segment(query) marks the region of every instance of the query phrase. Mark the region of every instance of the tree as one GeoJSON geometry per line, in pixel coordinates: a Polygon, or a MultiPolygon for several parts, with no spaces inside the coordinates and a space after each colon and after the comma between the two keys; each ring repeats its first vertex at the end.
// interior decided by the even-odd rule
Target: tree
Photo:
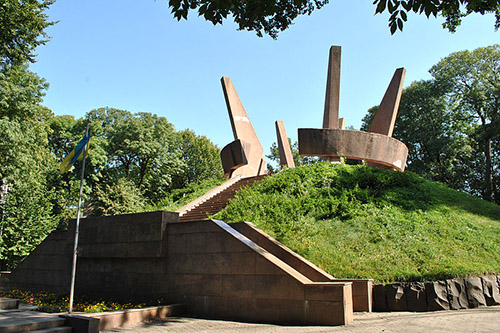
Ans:
{"type": "MultiPolygon", "coordinates": [[[[298,143],[297,141],[291,144],[291,140],[292,139],[288,138],[295,166],[300,166],[313,164],[322,160],[316,157],[306,156],[302,156],[299,154],[298,143]]],[[[276,142],[273,142],[270,148],[270,154],[265,156],[279,166],[275,169],[270,163],[266,166],[270,172],[278,172],[281,168],[280,163],[279,150],[276,142]]]]}
{"type": "Polygon", "coordinates": [[[464,51],[452,53],[429,70],[436,83],[447,93],[448,102],[453,111],[458,114],[460,120],[471,125],[469,136],[473,138],[481,146],[485,163],[483,171],[484,178],[483,195],[486,200],[493,200],[493,175],[494,171],[492,147],[492,141],[497,140],[500,135],[500,44],[487,47],[479,48],[473,51],[464,51]]]}
{"type": "Polygon", "coordinates": [[[0,269],[11,269],[57,226],[60,217],[54,211],[54,203],[57,199],[56,191],[49,184],[49,180],[57,168],[56,160],[50,153],[48,142],[48,134],[50,130],[48,123],[52,116],[50,111],[40,105],[47,86],[44,80],[28,70],[28,63],[34,61],[36,47],[49,41],[44,29],[54,23],[47,21],[45,10],[52,4],[53,0],[40,1],[30,0],[3,0],[0,5],[0,185],[4,186],[0,198],[0,269]]]}
{"type": "MultiPolygon", "coordinates": [[[[416,172],[431,179],[443,182],[454,188],[459,189],[491,201],[500,202],[500,145],[500,45],[479,48],[471,52],[467,51],[452,53],[430,69],[433,80],[415,82],[403,91],[397,120],[393,136],[409,146],[408,170],[416,172]]],[[[374,106],[363,120],[363,129],[367,128],[376,110],[374,106]]]]}
{"type": "Polygon", "coordinates": [[[220,156],[220,149],[211,142],[207,137],[197,135],[192,131],[186,128],[186,130],[179,132],[179,146],[181,153],[181,159],[184,165],[184,171],[177,181],[176,188],[184,187],[190,183],[198,183],[206,179],[211,178],[222,179],[224,176],[220,156]]]}
{"type": "MultiPolygon", "coordinates": [[[[191,183],[197,183],[205,179],[222,177],[222,170],[218,148],[205,137],[199,136],[189,130],[177,132],[172,124],[163,117],[144,112],[132,114],[131,112],[112,108],[100,108],[91,111],[86,115],[91,121],[91,131],[90,148],[86,165],[84,186],[85,214],[96,215],[139,212],[165,198],[175,189],[182,188],[191,183]]],[[[85,128],[85,119],[76,120],[71,116],[57,116],[50,121],[51,131],[49,140],[53,154],[61,161],[73,148],[75,143],[82,138],[85,128]]],[[[78,163],[73,170],[68,173],[54,177],[52,184],[64,194],[66,207],[76,205],[77,195],[76,187],[81,169],[78,163]]]]}
{"type": "MultiPolygon", "coordinates": [[[[470,182],[472,175],[470,162],[473,158],[473,143],[465,134],[468,130],[467,124],[459,122],[454,112],[448,107],[444,92],[436,86],[432,80],[414,82],[403,91],[397,119],[394,130],[393,136],[407,145],[409,150],[406,170],[415,172],[429,179],[445,183],[453,188],[465,190],[470,187],[470,182]]],[[[376,106],[369,109],[367,114],[364,118],[361,129],[367,130],[378,107],[376,106]]]]}
{"type": "Polygon", "coordinates": [[[47,21],[47,16],[45,12],[56,0],[44,0],[40,1],[34,0],[2,0],[0,7],[0,66],[11,65],[18,65],[27,62],[34,62],[34,52],[37,46],[45,44],[49,39],[45,31],[47,27],[56,23],[47,21]]]}
{"type": "Polygon", "coordinates": [[[0,269],[11,269],[37,246],[58,224],[59,220],[58,216],[53,214],[53,203],[55,199],[55,190],[48,185],[48,175],[57,168],[56,162],[49,149],[47,138],[47,118],[51,114],[33,104],[33,110],[44,111],[32,119],[10,119],[6,116],[0,117],[0,183],[5,186],[0,197],[0,269]]]}
{"type": "MultiPolygon", "coordinates": [[[[179,20],[187,18],[190,10],[198,10],[198,15],[215,25],[220,24],[231,15],[241,30],[255,31],[260,38],[264,33],[275,39],[279,32],[287,29],[299,15],[310,15],[315,9],[319,9],[328,4],[329,0],[298,0],[292,1],[280,0],[169,0],[169,6],[174,17],[179,20]]],[[[496,17],[495,30],[500,26],[500,0],[374,0],[373,4],[377,7],[374,13],[379,14],[386,11],[390,14],[389,21],[389,28],[393,35],[398,29],[402,31],[404,23],[407,19],[407,13],[412,12],[424,14],[428,17],[440,15],[446,19],[442,26],[453,33],[461,23],[462,18],[472,13],[479,13],[483,15],[487,13],[495,13],[496,17]]]]}
{"type": "Polygon", "coordinates": [[[496,19],[494,27],[496,31],[500,26],[500,0],[406,0],[374,0],[373,4],[376,5],[376,14],[382,13],[387,10],[390,15],[389,20],[389,27],[392,35],[399,29],[402,31],[404,23],[407,21],[407,13],[412,12],[420,14],[424,14],[429,18],[432,14],[435,18],[438,15],[444,16],[445,20],[443,24],[443,28],[447,28],[450,32],[455,32],[457,27],[460,26],[462,18],[474,13],[478,13],[482,15],[489,13],[495,13],[496,19]]]}

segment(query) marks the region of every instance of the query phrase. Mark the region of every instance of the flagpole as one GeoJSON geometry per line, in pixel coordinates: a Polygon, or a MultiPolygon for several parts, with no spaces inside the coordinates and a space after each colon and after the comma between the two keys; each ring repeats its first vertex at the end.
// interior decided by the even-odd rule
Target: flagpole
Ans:
{"type": "MultiPolygon", "coordinates": [[[[77,253],[79,234],[79,229],[80,217],[82,194],[84,173],[86,157],[86,153],[88,142],[87,142],[83,150],[83,156],[81,176],[79,194],[79,195],[76,224],[75,227],[75,233],[73,255],[73,261],[72,266],[71,281],[69,303],[69,309],[68,313],[72,312],[73,303],[74,295],[74,291],[76,272],[77,257],[77,253]]],[[[90,124],[90,120],[87,120],[87,124],[85,136],[88,136],[90,124]]]]}

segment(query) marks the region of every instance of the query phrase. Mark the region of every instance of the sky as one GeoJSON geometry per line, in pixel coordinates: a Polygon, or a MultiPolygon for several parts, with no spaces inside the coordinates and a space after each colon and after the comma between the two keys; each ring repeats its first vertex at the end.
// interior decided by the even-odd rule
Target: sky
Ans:
{"type": "Polygon", "coordinates": [[[106,106],[135,112],[150,112],[166,118],[178,130],[189,129],[207,137],[220,148],[234,140],[220,82],[222,75],[230,77],[267,155],[276,137],[274,121],[283,119],[288,137],[297,141],[297,128],[320,128],[322,124],[329,48],[333,45],[342,45],[340,100],[340,116],[346,118],[347,125],[358,129],[368,108],[379,104],[396,68],[406,67],[405,88],[413,81],[431,79],[428,69],[450,53],[500,43],[500,31],[494,32],[494,15],[473,15],[466,18],[454,35],[443,29],[441,17],[427,19],[424,15],[410,14],[402,32],[391,35],[387,26],[387,14],[375,15],[372,0],[330,0],[330,4],[308,16],[298,17],[289,29],[281,33],[276,41],[267,36],[260,38],[253,32],[237,31],[237,26],[230,19],[215,27],[192,12],[186,21],[177,21],[170,13],[167,0],[58,0],[48,11],[49,19],[59,22],[47,30],[52,40],[37,49],[37,62],[30,68],[50,84],[43,103],[57,115],[72,115],[80,119],[90,110],[106,106]]]}

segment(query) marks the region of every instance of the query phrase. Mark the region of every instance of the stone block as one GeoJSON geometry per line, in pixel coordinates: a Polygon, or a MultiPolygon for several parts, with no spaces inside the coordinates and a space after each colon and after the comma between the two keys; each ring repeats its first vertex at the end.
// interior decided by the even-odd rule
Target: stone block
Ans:
{"type": "Polygon", "coordinates": [[[246,321],[255,321],[254,314],[255,301],[251,298],[239,297],[237,296],[231,297],[225,296],[207,296],[204,300],[206,307],[206,316],[209,318],[246,321]]]}
{"type": "Polygon", "coordinates": [[[255,257],[258,255],[254,252],[229,253],[225,252],[223,253],[217,253],[207,254],[206,273],[211,274],[255,274],[255,257]]]}
{"type": "Polygon", "coordinates": [[[255,298],[254,321],[264,323],[286,324],[297,325],[302,325],[309,324],[311,321],[306,317],[307,303],[303,300],[278,299],[270,298],[255,298]]]}
{"type": "Polygon", "coordinates": [[[91,317],[69,314],[60,316],[66,319],[66,325],[71,326],[71,332],[78,333],[98,333],[99,329],[100,319],[91,317]]]}
{"type": "Polygon", "coordinates": [[[261,275],[281,275],[285,274],[283,270],[265,257],[263,256],[257,255],[255,259],[255,273],[261,275]]]}
{"type": "Polygon", "coordinates": [[[385,312],[389,311],[389,309],[387,303],[386,295],[384,285],[382,284],[375,284],[373,287],[373,311],[378,312],[385,312]]]}
{"type": "Polygon", "coordinates": [[[223,295],[228,290],[225,290],[222,286],[222,275],[217,275],[219,274],[213,275],[205,274],[203,275],[202,294],[205,295],[212,296],[223,295]]]}
{"type": "Polygon", "coordinates": [[[175,278],[170,282],[175,285],[175,289],[177,289],[177,292],[183,295],[204,295],[203,290],[203,285],[205,281],[204,276],[200,274],[180,274],[175,276],[175,278]]]}
{"type": "Polygon", "coordinates": [[[163,247],[164,245],[162,241],[136,242],[131,242],[89,243],[79,245],[79,256],[83,258],[148,258],[161,257],[163,253],[163,247]]]}
{"type": "Polygon", "coordinates": [[[213,261],[208,262],[210,256],[206,254],[191,254],[179,253],[177,254],[168,256],[168,261],[167,266],[168,271],[174,274],[205,274],[208,272],[208,268],[213,266],[213,261]]]}
{"type": "Polygon", "coordinates": [[[254,252],[250,247],[246,245],[239,239],[228,233],[223,231],[215,232],[206,233],[206,252],[209,253],[234,252],[254,252]]]}
{"type": "Polygon", "coordinates": [[[385,294],[386,292],[388,311],[407,311],[408,309],[406,298],[406,294],[404,292],[405,286],[401,283],[395,283],[391,284],[385,285],[385,294]]]}
{"type": "Polygon", "coordinates": [[[500,303],[500,295],[498,285],[497,277],[495,276],[485,276],[481,277],[483,289],[483,293],[485,297],[486,304],[489,306],[495,305],[499,305],[500,303]]]}
{"type": "Polygon", "coordinates": [[[406,295],[407,301],[408,311],[418,312],[422,312],[427,311],[427,301],[425,291],[425,287],[424,283],[420,282],[413,282],[406,285],[404,291],[406,295]]]}
{"type": "Polygon", "coordinates": [[[329,302],[325,301],[307,301],[308,312],[308,323],[314,325],[347,325],[351,323],[353,319],[353,312],[352,303],[329,302]]]}
{"type": "Polygon", "coordinates": [[[169,237],[168,246],[168,252],[177,253],[206,253],[207,246],[206,233],[191,233],[187,234],[181,234],[173,235],[169,237]]]}
{"type": "Polygon", "coordinates": [[[445,310],[449,310],[450,308],[448,301],[447,292],[447,286],[446,281],[437,281],[425,283],[425,290],[427,301],[427,311],[445,310]]]}
{"type": "Polygon", "coordinates": [[[305,284],[304,295],[305,300],[312,301],[330,301],[343,302],[345,294],[345,286],[351,283],[337,283],[334,282],[330,283],[317,283],[305,284]]]}
{"type": "Polygon", "coordinates": [[[472,308],[476,308],[480,306],[486,306],[486,300],[483,291],[482,281],[480,277],[470,277],[464,279],[466,289],[467,293],[467,297],[469,302],[469,306],[472,308]]]}
{"type": "Polygon", "coordinates": [[[265,298],[295,300],[304,300],[304,285],[298,281],[289,276],[283,275],[255,275],[255,297],[260,298],[265,298]]]}
{"type": "Polygon", "coordinates": [[[224,292],[220,294],[229,297],[238,297],[249,298],[253,297],[255,290],[255,275],[220,275],[221,285],[221,290],[224,292]]]}
{"type": "Polygon", "coordinates": [[[333,279],[332,282],[352,282],[353,305],[354,312],[372,312],[373,284],[373,280],[369,279],[333,279]]]}
{"type": "Polygon", "coordinates": [[[218,225],[211,221],[196,221],[192,222],[171,223],[167,224],[167,234],[171,237],[172,235],[179,234],[199,233],[206,232],[220,232],[221,228],[217,226],[218,225]]]}
{"type": "Polygon", "coordinates": [[[465,309],[469,308],[469,304],[466,291],[464,279],[456,279],[446,280],[447,285],[448,297],[449,305],[451,310],[465,309]]]}

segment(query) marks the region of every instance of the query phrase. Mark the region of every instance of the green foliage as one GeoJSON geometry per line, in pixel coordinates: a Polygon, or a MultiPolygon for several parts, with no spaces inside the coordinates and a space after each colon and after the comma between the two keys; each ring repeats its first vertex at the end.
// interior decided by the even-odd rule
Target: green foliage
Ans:
{"type": "Polygon", "coordinates": [[[183,131],[179,132],[180,139],[179,146],[181,153],[181,159],[184,165],[184,169],[181,177],[178,177],[176,187],[181,188],[191,183],[196,183],[209,178],[221,179],[224,177],[220,157],[220,149],[216,146],[205,136],[199,136],[189,129],[188,129],[183,131]]]}
{"type": "Polygon", "coordinates": [[[44,0],[40,1],[34,0],[2,0],[0,7],[0,67],[10,64],[21,64],[27,62],[34,62],[34,52],[36,47],[44,44],[48,41],[48,37],[45,32],[46,28],[55,23],[47,21],[47,15],[45,12],[55,0],[44,0]]]}
{"type": "Polygon", "coordinates": [[[135,185],[134,183],[124,178],[119,178],[116,183],[106,184],[96,187],[92,204],[96,206],[93,210],[93,213],[100,216],[105,215],[115,215],[143,211],[145,206],[145,200],[140,191],[135,185]]]}
{"type": "MultiPolygon", "coordinates": [[[[297,141],[291,144],[291,140],[292,139],[288,138],[295,166],[309,165],[312,164],[317,163],[322,160],[317,157],[303,156],[299,155],[298,143],[297,141]]],[[[282,169],[280,163],[279,150],[276,142],[273,142],[270,148],[270,154],[265,156],[270,160],[278,165],[276,169],[270,164],[268,164],[267,167],[270,172],[277,172],[282,169]]]]}
{"type": "Polygon", "coordinates": [[[167,196],[155,203],[150,204],[145,210],[148,211],[154,211],[161,210],[174,211],[183,206],[207,193],[210,190],[222,184],[226,179],[222,176],[218,177],[208,178],[195,183],[190,183],[184,187],[172,190],[167,196]]]}
{"type": "Polygon", "coordinates": [[[0,183],[3,187],[0,197],[0,269],[9,269],[13,267],[29,253],[51,231],[56,227],[59,221],[59,216],[54,215],[54,204],[57,200],[56,190],[49,186],[50,175],[56,168],[56,160],[50,153],[48,144],[49,120],[52,116],[51,112],[40,105],[43,96],[47,86],[44,80],[28,70],[27,65],[19,64],[2,64],[0,74],[0,183]]]}
{"type": "Polygon", "coordinates": [[[292,249],[339,278],[373,278],[378,281],[391,281],[428,280],[500,271],[499,244],[497,240],[500,234],[500,207],[429,181],[410,172],[403,173],[360,166],[336,165],[329,163],[319,163],[313,165],[290,169],[256,183],[249,188],[239,191],[229,205],[214,217],[230,222],[250,221],[292,249]]]}
{"type": "MultiPolygon", "coordinates": [[[[219,156],[220,150],[205,137],[199,136],[189,130],[179,132],[163,117],[148,113],[139,113],[133,114],[127,111],[110,108],[101,108],[89,112],[88,116],[91,121],[91,131],[90,148],[86,168],[84,192],[86,215],[107,215],[145,211],[167,207],[173,202],[172,193],[191,184],[195,184],[207,179],[221,179],[222,169],[219,156]]],[[[80,140],[85,127],[84,119],[75,120],[70,116],[58,116],[50,120],[51,132],[49,140],[53,152],[60,161],[72,150],[76,142],[80,140]]],[[[66,198],[65,207],[76,206],[78,181],[81,170],[78,163],[73,171],[53,178],[54,187],[61,190],[61,196],[66,198]]]]}
{"type": "MultiPolygon", "coordinates": [[[[433,180],[440,181],[454,188],[500,203],[500,44],[471,51],[456,52],[443,59],[431,69],[433,80],[414,82],[403,92],[393,136],[406,144],[409,149],[408,164],[407,169],[433,180]]],[[[373,106],[363,120],[362,129],[366,130],[377,108],[373,106]]]]}
{"type": "Polygon", "coordinates": [[[234,20],[238,25],[240,30],[256,31],[257,36],[262,37],[263,32],[275,39],[279,32],[286,30],[297,16],[306,14],[309,15],[316,9],[318,9],[328,3],[328,0],[304,0],[288,1],[264,0],[254,1],[232,0],[206,0],[202,1],[196,0],[169,0],[169,6],[174,17],[179,20],[183,19],[187,19],[189,10],[193,10],[198,9],[198,15],[204,17],[204,19],[214,24],[221,24],[228,16],[232,16],[234,20]]]}
{"type": "MultiPolygon", "coordinates": [[[[188,18],[189,10],[197,10],[199,16],[214,24],[221,24],[230,15],[238,25],[240,30],[255,31],[258,37],[262,37],[264,33],[276,40],[279,32],[287,29],[299,15],[310,15],[315,9],[319,9],[328,4],[329,0],[298,0],[294,1],[272,0],[249,1],[237,0],[169,0],[169,6],[174,17],[179,20],[188,18]]],[[[462,18],[472,13],[478,13],[482,15],[489,13],[495,13],[496,19],[495,30],[500,27],[500,0],[491,0],[487,1],[477,0],[456,0],[452,1],[442,0],[374,0],[375,14],[380,14],[387,11],[390,15],[388,25],[392,35],[398,30],[402,31],[404,24],[408,18],[408,13],[412,12],[426,15],[427,17],[440,15],[446,18],[442,28],[446,28],[453,33],[461,23],[462,18]]]]}
{"type": "Polygon", "coordinates": [[[398,30],[402,31],[404,24],[407,20],[408,13],[412,12],[420,14],[424,14],[428,19],[431,15],[435,17],[439,15],[446,19],[442,26],[451,32],[455,32],[457,27],[460,26],[462,18],[474,13],[478,13],[482,15],[489,13],[496,13],[495,31],[500,27],[500,0],[494,0],[485,1],[479,0],[456,0],[452,1],[444,0],[374,0],[373,4],[376,5],[376,14],[382,13],[386,11],[390,14],[388,25],[392,35],[398,30]]]}

